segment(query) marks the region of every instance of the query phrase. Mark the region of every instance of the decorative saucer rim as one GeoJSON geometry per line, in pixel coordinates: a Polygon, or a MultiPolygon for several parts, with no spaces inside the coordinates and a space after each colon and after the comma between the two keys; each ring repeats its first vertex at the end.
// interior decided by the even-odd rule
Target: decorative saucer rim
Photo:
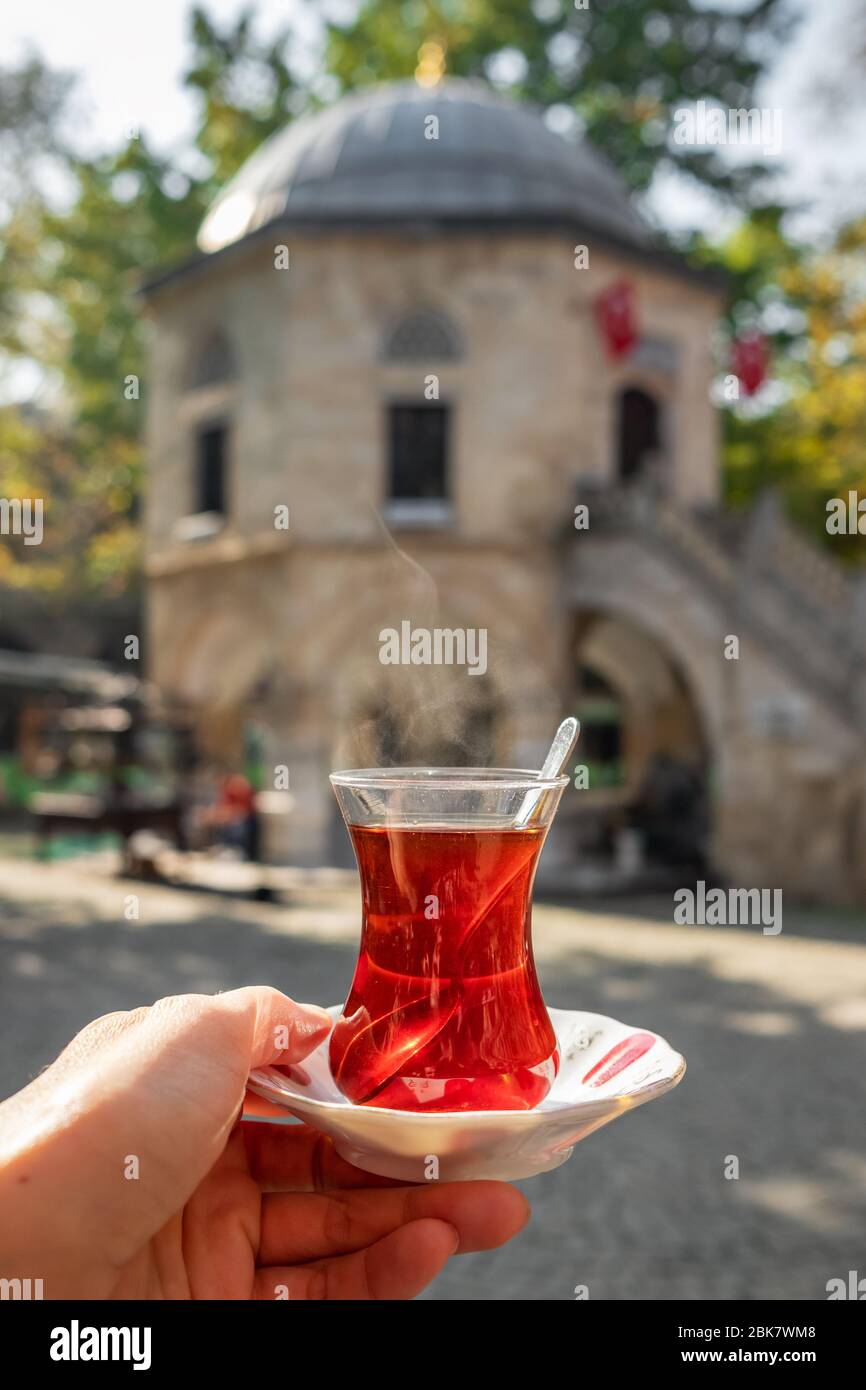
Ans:
{"type": "MultiPolygon", "coordinates": [[[[246,1085],[253,1093],[270,1102],[290,1108],[289,1102],[337,1115],[350,1113],[421,1123],[457,1123],[465,1125],[482,1120],[506,1121],[512,1124],[530,1125],[542,1118],[579,1112],[589,1117],[613,1109],[633,1109],[674,1089],[682,1081],[687,1069],[686,1059],[661,1035],[650,1029],[587,1010],[550,1008],[551,1015],[588,1016],[619,1027],[651,1034],[666,1050],[674,1064],[671,1074],[648,1083],[639,1090],[622,1092],[593,1100],[543,1101],[531,1110],[413,1111],[355,1104],[347,1099],[338,1102],[317,1097],[284,1092],[281,1100],[274,1099],[276,1084],[272,1076],[281,1077],[273,1065],[252,1069],[246,1085]]],[[[342,1005],[331,1005],[326,1010],[336,1021],[342,1010],[342,1005]]]]}

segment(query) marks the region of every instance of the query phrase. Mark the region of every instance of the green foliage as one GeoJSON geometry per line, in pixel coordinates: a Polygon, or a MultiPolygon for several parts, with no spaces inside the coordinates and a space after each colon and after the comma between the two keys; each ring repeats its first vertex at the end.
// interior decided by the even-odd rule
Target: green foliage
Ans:
{"type": "Polygon", "coordinates": [[[38,596],[46,603],[125,600],[134,590],[140,566],[137,514],[141,482],[141,416],[146,390],[143,320],[135,292],[145,270],[185,259],[194,251],[196,230],[215,191],[266,136],[286,122],[297,89],[283,57],[284,39],[261,46],[253,35],[250,10],[222,31],[197,7],[190,16],[194,55],[185,81],[202,99],[195,174],[182,173],[174,162],[155,153],[142,136],[129,140],[122,149],[93,160],[78,159],[57,137],[67,115],[71,83],[32,60],[0,83],[0,157],[16,181],[14,204],[5,218],[0,273],[0,359],[7,372],[21,359],[37,360],[48,383],[60,387],[60,408],[49,415],[23,413],[11,406],[0,411],[0,495],[45,499],[45,539],[40,547],[22,547],[12,537],[0,540],[0,581],[9,591],[38,596]],[[43,197],[29,174],[36,153],[59,163],[70,193],[61,211],[43,197]]]}
{"type": "Polygon", "coordinates": [[[62,117],[68,105],[74,80],[69,74],[54,72],[35,56],[30,56],[19,68],[3,70],[0,85],[0,165],[4,178],[4,188],[8,187],[7,179],[14,179],[17,193],[23,187],[32,187],[33,162],[65,150],[65,143],[62,136],[62,117]]]}
{"type": "Polygon", "coordinates": [[[800,321],[800,330],[784,346],[777,363],[777,375],[787,397],[774,413],[753,419],[737,413],[731,418],[727,454],[728,493],[734,503],[748,503],[762,486],[776,486],[785,497],[790,515],[832,548],[834,554],[863,563],[861,540],[856,536],[829,538],[826,531],[826,500],[846,496],[849,490],[866,494],[866,221],[860,218],[842,229],[829,249],[784,257],[776,270],[777,295],[800,321]]]}
{"type": "Polygon", "coordinates": [[[752,106],[755,82],[762,74],[768,39],[781,40],[790,25],[784,0],[762,0],[739,13],[726,6],[698,5],[686,0],[593,0],[582,10],[568,0],[418,0],[366,0],[348,26],[330,25],[326,65],[346,90],[382,80],[410,77],[416,68],[420,44],[433,38],[445,47],[448,72],[470,78],[495,78],[506,71],[504,86],[513,96],[549,107],[560,104],[572,109],[589,138],[608,156],[634,189],[645,190],[659,166],[675,167],[701,183],[745,200],[764,167],[757,160],[730,168],[714,152],[668,146],[667,135],[675,109],[701,98],[716,99],[726,107],[752,106]]]}
{"type": "Polygon", "coordinates": [[[134,512],[140,485],[140,454],[136,440],[116,434],[101,438],[94,432],[83,433],[38,415],[29,419],[13,406],[0,410],[0,493],[7,498],[42,499],[44,535],[40,546],[25,546],[15,536],[3,537],[0,546],[0,581],[9,595],[22,590],[51,607],[80,599],[118,599],[137,574],[141,554],[134,512]]]}
{"type": "Polygon", "coordinates": [[[0,70],[0,242],[0,353],[39,356],[40,341],[33,324],[25,322],[25,296],[36,284],[34,269],[39,254],[44,206],[35,182],[35,170],[47,161],[64,158],[66,152],[61,135],[63,116],[71,95],[72,78],[50,71],[36,58],[28,58],[20,68],[0,70]]]}
{"type": "Polygon", "coordinates": [[[196,136],[196,148],[210,161],[214,193],[269,136],[284,125],[305,98],[284,57],[291,41],[288,29],[266,44],[258,42],[253,28],[254,8],[248,7],[233,25],[222,33],[199,5],[192,10],[190,27],[194,46],[193,61],[183,80],[201,98],[201,115],[196,136]]]}
{"type": "Polygon", "coordinates": [[[6,585],[46,595],[62,594],[68,602],[100,596],[110,601],[123,596],[138,574],[140,555],[134,519],[142,476],[139,445],[141,396],[134,400],[126,382],[142,374],[141,317],[132,295],[142,265],[187,251],[202,208],[192,197],[172,199],[164,189],[171,170],[138,139],[114,157],[88,164],[68,157],[65,168],[75,188],[70,210],[60,213],[30,200],[26,218],[16,213],[6,231],[15,259],[4,278],[9,318],[0,325],[0,340],[8,361],[27,353],[36,356],[44,372],[61,384],[61,410],[26,417],[10,406],[0,412],[0,492],[4,495],[44,498],[46,531],[43,545],[26,549],[7,537],[0,552],[0,578],[6,585]]]}
{"type": "Polygon", "coordinates": [[[188,256],[205,203],[195,186],[174,171],[169,163],[152,153],[143,138],[136,138],[118,154],[92,163],[76,161],[69,166],[77,186],[74,203],[66,213],[46,212],[43,219],[45,283],[63,317],[66,336],[63,371],[65,387],[76,404],[76,417],[86,432],[92,427],[104,437],[114,434],[132,437],[139,426],[139,404],[124,399],[124,378],[142,372],[141,314],[133,296],[144,267],[188,256]]]}

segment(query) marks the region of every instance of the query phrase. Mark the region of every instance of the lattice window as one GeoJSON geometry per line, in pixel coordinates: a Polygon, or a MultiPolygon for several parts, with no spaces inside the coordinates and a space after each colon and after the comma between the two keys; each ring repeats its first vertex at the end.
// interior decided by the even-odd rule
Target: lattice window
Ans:
{"type": "Polygon", "coordinates": [[[237,378],[237,366],[234,352],[226,336],[221,332],[215,332],[206,340],[195,361],[188,381],[189,389],[195,389],[229,382],[237,378]]]}
{"type": "Polygon", "coordinates": [[[461,355],[461,345],[457,329],[446,316],[430,310],[415,310],[406,314],[393,325],[386,336],[383,355],[385,360],[395,362],[428,362],[458,359],[461,355]]]}

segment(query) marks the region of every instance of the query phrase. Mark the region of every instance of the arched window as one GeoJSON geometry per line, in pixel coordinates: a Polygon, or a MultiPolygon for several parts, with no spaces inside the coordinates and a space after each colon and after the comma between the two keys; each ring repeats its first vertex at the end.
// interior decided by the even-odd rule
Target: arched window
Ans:
{"type": "Polygon", "coordinates": [[[386,335],[383,350],[384,360],[391,362],[426,362],[455,360],[461,356],[460,338],[455,326],[447,317],[435,311],[425,309],[411,311],[403,315],[396,323],[392,324],[386,335]]]}
{"type": "Polygon", "coordinates": [[[647,476],[657,462],[663,444],[661,410],[659,403],[652,395],[637,387],[628,387],[620,394],[618,410],[617,474],[620,481],[628,482],[647,476]]]}
{"type": "Polygon", "coordinates": [[[188,382],[188,388],[192,390],[225,383],[232,381],[237,378],[237,366],[234,352],[228,339],[222,331],[216,330],[205,340],[193,363],[188,382]]]}

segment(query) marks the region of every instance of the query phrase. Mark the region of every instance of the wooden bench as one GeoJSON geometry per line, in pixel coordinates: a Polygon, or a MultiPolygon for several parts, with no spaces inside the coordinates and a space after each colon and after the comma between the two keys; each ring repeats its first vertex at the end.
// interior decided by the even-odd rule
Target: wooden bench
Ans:
{"type": "Polygon", "coordinates": [[[184,848],[183,807],[179,801],[157,804],[132,800],[109,801],[96,797],[67,793],[39,793],[32,799],[29,809],[36,824],[38,858],[50,859],[50,843],[54,835],[64,832],[97,834],[111,832],[120,836],[125,866],[130,860],[129,842],[132,836],[142,830],[149,830],[167,835],[178,848],[184,848]]]}

